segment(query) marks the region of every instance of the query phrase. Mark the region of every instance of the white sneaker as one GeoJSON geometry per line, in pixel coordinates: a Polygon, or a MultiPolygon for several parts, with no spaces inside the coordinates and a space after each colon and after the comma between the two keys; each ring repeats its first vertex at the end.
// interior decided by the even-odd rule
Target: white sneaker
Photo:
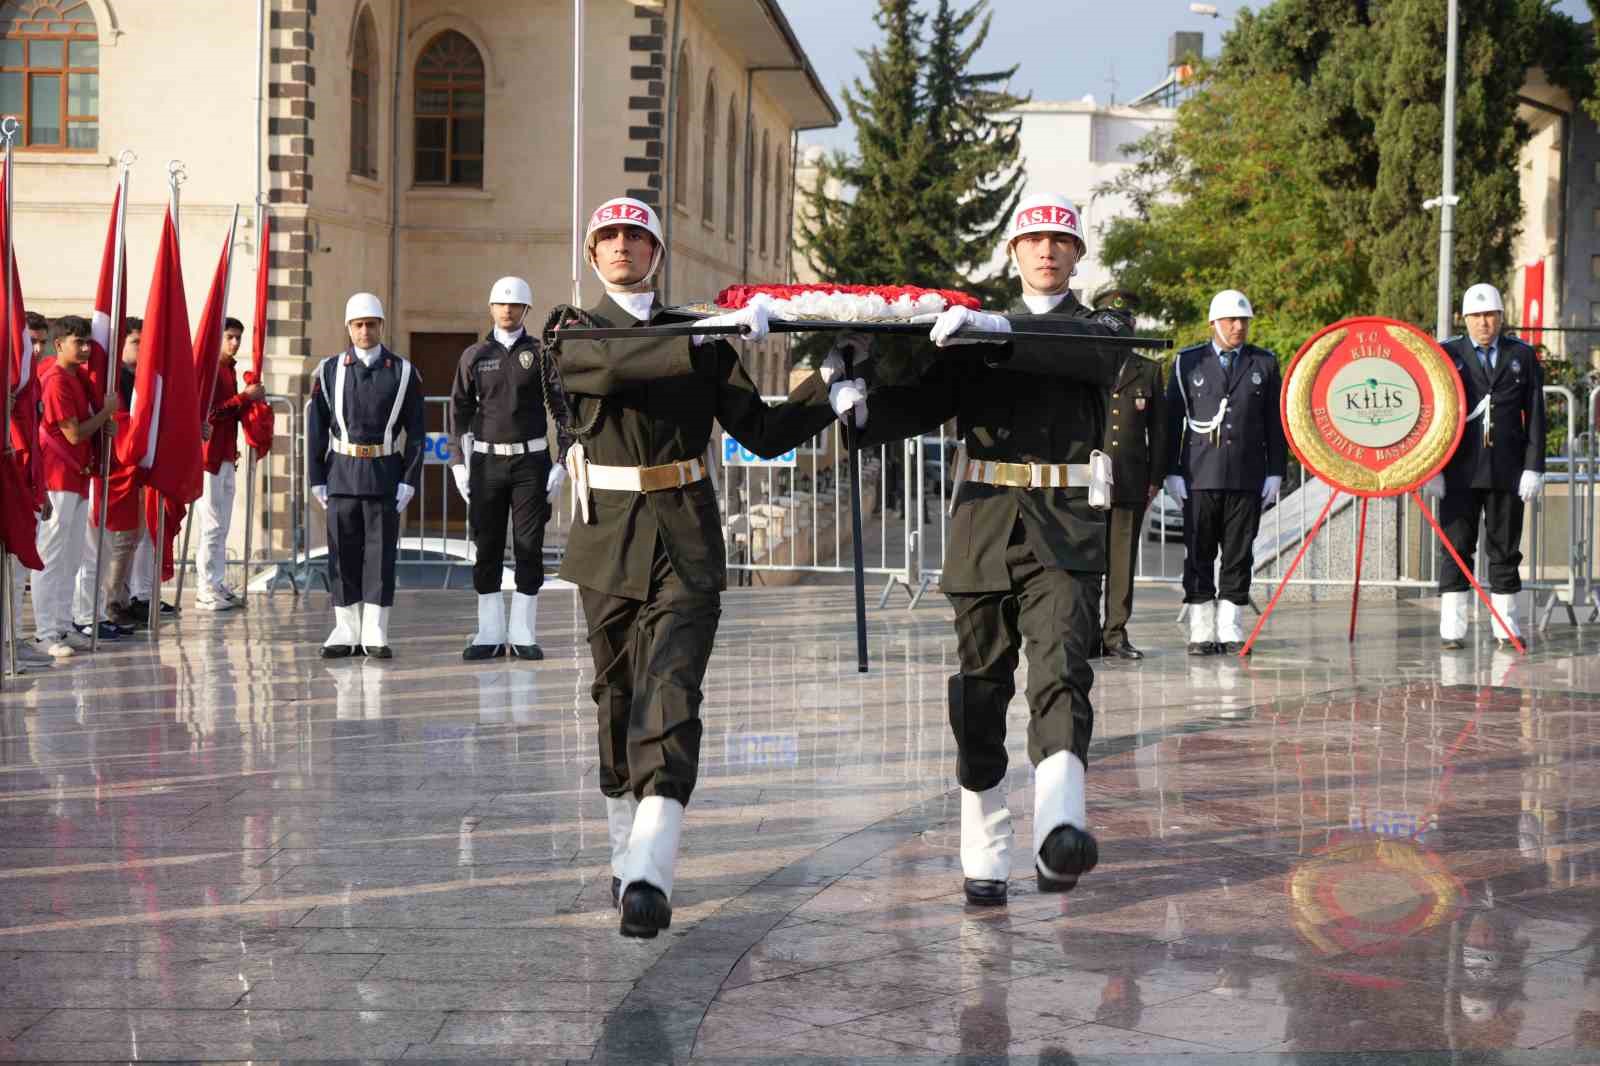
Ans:
{"type": "MultiPolygon", "coordinates": [[[[59,638],[59,642],[63,642],[75,650],[87,650],[91,648],[93,643],[91,638],[73,630],[64,634],[59,638]]],[[[55,651],[51,649],[50,654],[57,655],[55,651]]]]}
{"type": "Polygon", "coordinates": [[[53,659],[59,659],[72,657],[76,655],[76,650],[66,637],[58,638],[44,638],[38,639],[34,642],[36,647],[42,649],[53,659]]]}
{"type": "Polygon", "coordinates": [[[234,610],[238,605],[235,601],[225,598],[218,594],[214,593],[196,598],[196,606],[202,610],[216,612],[234,610]]]}

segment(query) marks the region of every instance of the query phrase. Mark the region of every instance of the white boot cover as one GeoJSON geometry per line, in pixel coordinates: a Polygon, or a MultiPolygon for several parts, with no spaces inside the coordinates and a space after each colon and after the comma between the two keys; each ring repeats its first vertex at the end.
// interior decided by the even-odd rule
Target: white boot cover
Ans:
{"type": "Polygon", "coordinates": [[[333,607],[336,625],[324,643],[324,647],[341,646],[353,646],[361,643],[361,612],[363,604],[357,604],[333,607]]]}
{"type": "Polygon", "coordinates": [[[1085,782],[1085,767],[1081,760],[1072,752],[1060,751],[1046,758],[1036,766],[1034,786],[1035,795],[1033,852],[1037,869],[1046,876],[1055,879],[1073,878],[1076,874],[1053,871],[1045,867],[1038,857],[1040,850],[1051,832],[1066,824],[1087,832],[1085,782]]]}
{"type": "Polygon", "coordinates": [[[1216,641],[1222,643],[1243,643],[1245,639],[1240,623],[1240,606],[1228,600],[1218,600],[1216,604],[1216,641]]]}
{"type": "Polygon", "coordinates": [[[1442,593],[1440,599],[1440,638],[1447,640],[1465,640],[1468,629],[1468,612],[1472,593],[1466,591],[1442,593]]]}
{"type": "Polygon", "coordinates": [[[1217,605],[1215,601],[1189,604],[1189,644],[1212,643],[1216,641],[1216,617],[1217,605]]]}
{"type": "Polygon", "coordinates": [[[388,642],[386,631],[390,608],[367,603],[362,605],[360,643],[364,648],[388,647],[388,642]]]}
{"type": "Polygon", "coordinates": [[[1493,632],[1496,639],[1507,640],[1513,635],[1520,639],[1521,634],[1517,619],[1517,594],[1492,593],[1490,598],[1495,611],[1504,622],[1503,627],[1498,620],[1493,620],[1493,632]]]}
{"type": "Polygon", "coordinates": [[[639,805],[635,797],[630,793],[619,798],[605,797],[607,816],[611,868],[613,876],[622,879],[624,872],[624,867],[636,811],[639,805]]]}
{"type": "Polygon", "coordinates": [[[472,645],[497,647],[506,643],[506,621],[504,600],[501,594],[497,592],[478,595],[478,628],[471,641],[472,645]]]}
{"type": "Polygon", "coordinates": [[[961,789],[961,860],[964,877],[975,880],[1006,881],[1009,877],[1010,848],[1013,834],[1004,781],[983,792],[961,789]]]}
{"type": "Polygon", "coordinates": [[[675,800],[653,795],[640,800],[635,813],[619,879],[624,893],[630,885],[643,881],[660,890],[670,902],[684,810],[684,806],[675,800]]]}
{"type": "Polygon", "coordinates": [[[535,644],[536,616],[537,597],[514,592],[511,601],[511,605],[508,642],[515,646],[525,646],[535,644]]]}

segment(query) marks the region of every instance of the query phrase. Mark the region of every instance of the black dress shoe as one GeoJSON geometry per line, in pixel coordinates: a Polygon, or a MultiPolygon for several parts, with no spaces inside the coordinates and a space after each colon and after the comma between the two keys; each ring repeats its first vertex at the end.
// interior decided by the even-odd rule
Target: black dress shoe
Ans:
{"type": "Polygon", "coordinates": [[[1039,851],[1039,859],[1045,867],[1065,875],[1059,877],[1048,875],[1036,869],[1038,891],[1042,893],[1059,893],[1069,891],[1076,886],[1079,877],[1093,870],[1098,861],[1098,849],[1096,839],[1086,831],[1069,825],[1058,827],[1049,834],[1039,851]]]}
{"type": "Polygon", "coordinates": [[[618,908],[620,904],[621,883],[618,877],[613,876],[610,883],[611,901],[614,909],[618,908]]]}
{"type": "Polygon", "coordinates": [[[1123,643],[1106,645],[1104,651],[1105,657],[1129,660],[1140,660],[1144,657],[1144,653],[1129,643],[1123,643]]]}
{"type": "Polygon", "coordinates": [[[1002,880],[993,880],[965,878],[963,887],[967,904],[975,906],[1001,906],[1007,904],[1007,882],[1002,880]]]}
{"type": "Polygon", "coordinates": [[[1463,650],[1465,647],[1465,641],[1455,638],[1447,638],[1441,640],[1441,648],[1444,650],[1463,650]]]}
{"type": "Polygon", "coordinates": [[[506,653],[504,644],[488,645],[487,644],[470,644],[463,650],[462,657],[464,661],[483,661],[503,657],[506,653]]]}
{"type": "Polygon", "coordinates": [[[1187,654],[1191,656],[1207,656],[1216,654],[1217,650],[1217,646],[1212,642],[1190,642],[1187,647],[1187,654]]]}
{"type": "Polygon", "coordinates": [[[365,655],[370,658],[384,660],[391,659],[393,655],[391,648],[386,645],[382,646],[363,646],[363,650],[365,655]]]}
{"type": "Polygon", "coordinates": [[[357,648],[353,645],[324,645],[320,651],[320,657],[324,659],[337,659],[349,657],[356,654],[357,648]]]}
{"type": "Polygon", "coordinates": [[[532,661],[544,660],[544,654],[539,644],[527,644],[525,645],[510,645],[513,655],[520,659],[532,661]]]}
{"type": "Polygon", "coordinates": [[[620,932],[623,937],[653,939],[661,930],[670,928],[672,913],[670,903],[664,893],[653,885],[640,881],[629,884],[621,900],[620,932]]]}

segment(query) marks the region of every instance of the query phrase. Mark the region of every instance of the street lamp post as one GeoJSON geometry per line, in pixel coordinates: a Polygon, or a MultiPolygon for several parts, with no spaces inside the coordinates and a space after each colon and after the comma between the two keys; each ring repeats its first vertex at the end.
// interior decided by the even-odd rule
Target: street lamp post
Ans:
{"type": "Polygon", "coordinates": [[[1455,193],[1455,146],[1458,33],[1458,0],[1447,0],[1447,44],[1443,131],[1443,184],[1441,196],[1424,202],[1424,210],[1437,206],[1440,210],[1439,266],[1436,310],[1437,316],[1436,338],[1442,341],[1449,335],[1451,323],[1451,300],[1453,253],[1453,213],[1459,198],[1455,193]]]}

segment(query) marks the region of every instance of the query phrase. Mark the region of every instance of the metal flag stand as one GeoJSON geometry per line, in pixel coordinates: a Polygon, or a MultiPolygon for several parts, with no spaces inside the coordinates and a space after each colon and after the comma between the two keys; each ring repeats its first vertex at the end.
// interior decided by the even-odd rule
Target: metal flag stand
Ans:
{"type": "MultiPolygon", "coordinates": [[[[0,122],[0,135],[4,141],[4,159],[6,191],[3,207],[5,232],[4,297],[6,309],[4,320],[12,344],[16,344],[18,332],[14,316],[22,310],[12,307],[14,252],[12,201],[14,181],[12,168],[14,139],[21,126],[14,116],[7,115],[0,122]]],[[[8,551],[0,550],[0,644],[0,654],[5,658],[0,667],[0,689],[4,688],[4,677],[19,674],[13,604],[20,591],[14,587],[12,559],[8,551]]],[[[11,462],[12,448],[11,430],[12,396],[11,368],[17,357],[6,345],[4,368],[0,370],[0,404],[4,411],[0,424],[0,462],[11,462]]]]}
{"type": "MultiPolygon", "coordinates": [[[[185,580],[185,573],[190,561],[191,532],[194,524],[193,506],[194,500],[190,502],[190,511],[184,522],[183,538],[181,554],[175,564],[176,578],[175,603],[181,604],[185,580]]],[[[236,203],[229,229],[227,266],[223,278],[221,319],[213,325],[220,336],[226,320],[227,296],[231,283],[232,248],[236,233],[239,210],[236,203]]],[[[200,390],[200,419],[203,435],[205,426],[209,423],[217,379],[214,373],[208,381],[198,383],[200,390]]],[[[233,431],[237,436],[238,426],[233,431]]]]}
{"type": "MultiPolygon", "coordinates": [[[[130,171],[137,158],[131,150],[124,150],[119,156],[120,171],[115,226],[116,230],[106,370],[106,386],[103,402],[109,404],[119,377],[125,306],[125,223],[130,184],[130,171]]],[[[96,549],[92,596],[91,627],[91,653],[98,650],[101,611],[103,603],[102,581],[106,524],[109,516],[109,481],[111,456],[115,443],[113,419],[113,435],[109,444],[102,443],[99,466],[98,511],[100,519],[96,532],[96,549]]]]}
{"type": "MultiPolygon", "coordinates": [[[[148,629],[152,642],[158,638],[160,621],[161,595],[165,555],[165,535],[166,513],[165,501],[158,492],[158,521],[153,549],[154,559],[154,572],[153,588],[149,610],[148,629]]],[[[179,237],[180,186],[187,178],[186,168],[182,161],[174,159],[168,162],[168,179],[170,191],[170,208],[175,236],[179,237]]],[[[175,610],[182,606],[175,601],[175,610]]]]}

